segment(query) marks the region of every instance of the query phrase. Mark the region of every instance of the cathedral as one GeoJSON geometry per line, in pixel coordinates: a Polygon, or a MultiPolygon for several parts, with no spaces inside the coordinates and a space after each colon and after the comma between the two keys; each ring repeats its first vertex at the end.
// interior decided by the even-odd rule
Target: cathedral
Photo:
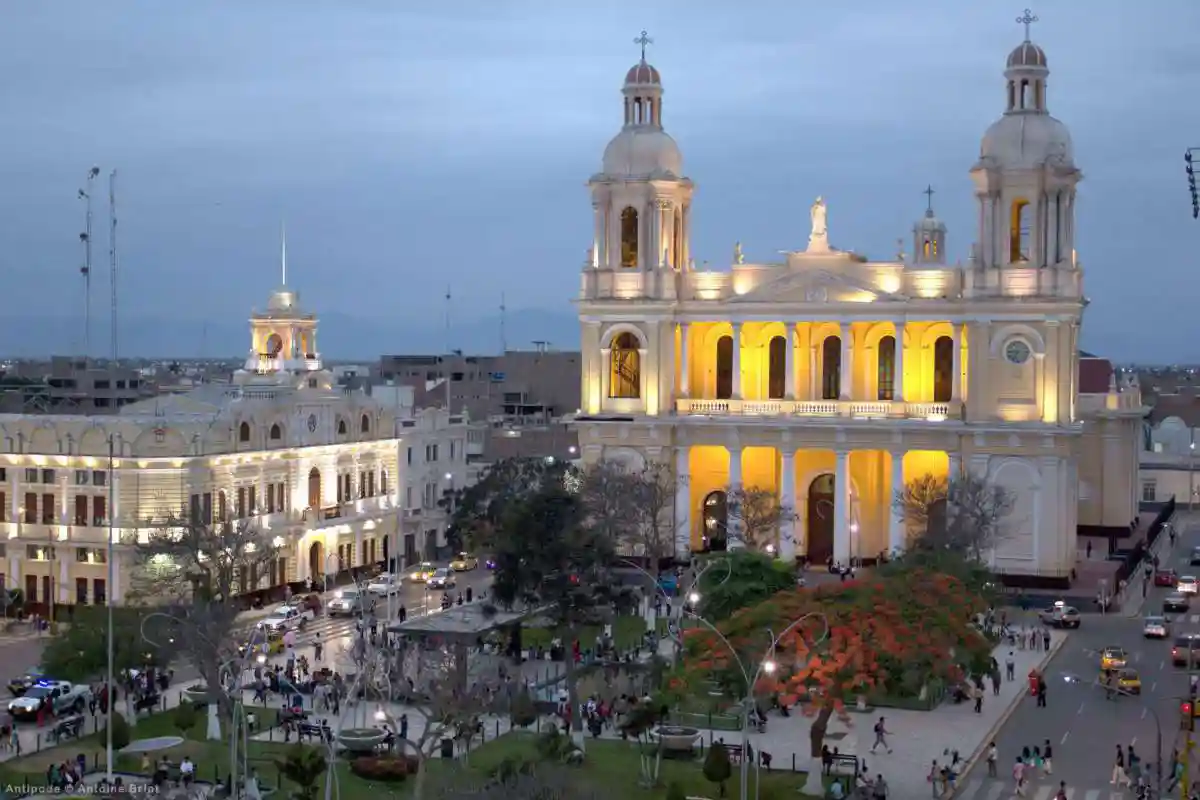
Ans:
{"type": "Polygon", "coordinates": [[[1008,54],[996,92],[1000,115],[984,132],[977,161],[967,166],[974,185],[975,242],[965,265],[946,262],[947,231],[930,204],[912,228],[911,253],[877,262],[836,246],[822,197],[811,203],[808,240],[778,263],[748,263],[737,246],[727,269],[697,271],[690,253],[695,185],[686,175],[680,148],[663,126],[664,84],[660,72],[643,57],[626,73],[620,102],[621,128],[605,149],[600,170],[589,180],[595,235],[577,301],[582,341],[582,406],[577,420],[583,461],[618,460],[635,469],[655,460],[673,465],[675,554],[737,546],[729,511],[730,494],[753,490],[773,492],[786,514],[764,547],[786,560],[840,563],[903,551],[913,531],[892,500],[907,483],[927,475],[953,480],[968,473],[1009,491],[1014,504],[986,558],[997,572],[1066,579],[1075,564],[1078,526],[1126,527],[1137,514],[1137,449],[1141,402],[1136,386],[1119,384],[1109,362],[1080,353],[1079,342],[1085,299],[1075,228],[1077,187],[1082,178],[1067,127],[1049,112],[1048,55],[1030,39],[1027,15],[1024,39],[1008,54]]]}

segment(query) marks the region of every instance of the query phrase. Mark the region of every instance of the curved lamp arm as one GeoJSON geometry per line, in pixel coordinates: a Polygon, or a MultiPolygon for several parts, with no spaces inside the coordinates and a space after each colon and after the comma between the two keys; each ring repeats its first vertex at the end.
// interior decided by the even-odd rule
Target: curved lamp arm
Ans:
{"type": "MultiPolygon", "coordinates": [[[[717,586],[723,586],[732,576],[732,566],[728,556],[718,558],[707,561],[696,573],[684,593],[684,600],[698,586],[701,578],[711,567],[719,563],[725,567],[726,573],[717,586]]],[[[659,579],[631,559],[619,558],[619,562],[636,570],[649,580],[654,591],[661,595],[669,603],[672,598],[659,583],[659,579]]],[[[672,636],[672,640],[677,644],[682,644],[682,632],[672,636]]]]}

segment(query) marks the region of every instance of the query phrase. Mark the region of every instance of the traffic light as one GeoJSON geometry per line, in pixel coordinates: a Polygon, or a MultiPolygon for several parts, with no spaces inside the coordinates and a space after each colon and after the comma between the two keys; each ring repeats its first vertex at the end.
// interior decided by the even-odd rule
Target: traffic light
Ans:
{"type": "Polygon", "coordinates": [[[1188,149],[1185,153],[1184,157],[1185,161],[1185,169],[1188,179],[1188,184],[1192,205],[1194,218],[1200,218],[1200,193],[1198,193],[1195,173],[1193,163],[1193,149],[1188,149]]]}
{"type": "Polygon", "coordinates": [[[1194,724],[1195,720],[1193,710],[1193,703],[1189,700],[1183,700],[1180,705],[1180,729],[1186,731],[1194,731],[1194,724]]]}

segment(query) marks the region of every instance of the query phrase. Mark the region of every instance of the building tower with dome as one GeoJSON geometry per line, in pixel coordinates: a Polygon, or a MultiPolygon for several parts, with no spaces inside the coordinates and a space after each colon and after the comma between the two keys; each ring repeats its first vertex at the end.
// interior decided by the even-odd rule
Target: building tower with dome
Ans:
{"type": "Polygon", "coordinates": [[[1075,567],[1077,531],[1126,531],[1135,513],[1139,418],[1144,413],[1136,386],[1116,386],[1108,361],[1089,357],[1081,370],[1079,338],[1085,300],[1074,238],[1076,187],[1080,179],[1066,127],[1047,113],[1047,54],[1030,40],[1028,34],[1006,61],[1002,117],[987,130],[971,172],[978,206],[976,240],[965,263],[949,258],[946,225],[934,215],[931,188],[925,214],[913,227],[913,256],[878,262],[837,246],[836,187],[811,186],[811,212],[812,230],[780,232],[808,245],[785,252],[782,262],[745,259],[740,242],[726,270],[695,271],[689,250],[695,185],[683,175],[682,151],[663,127],[663,79],[644,56],[624,75],[621,128],[605,150],[600,171],[589,179],[594,225],[592,254],[581,275],[582,406],[577,422],[583,461],[616,460],[635,470],[650,462],[670,463],[674,477],[675,554],[742,546],[769,548],[784,559],[847,562],[905,549],[913,532],[891,500],[907,483],[924,476],[955,479],[968,472],[1012,493],[1016,505],[986,557],[998,572],[1064,585],[1075,567]],[[773,493],[792,513],[763,541],[746,542],[730,501],[751,488],[773,493]]]}

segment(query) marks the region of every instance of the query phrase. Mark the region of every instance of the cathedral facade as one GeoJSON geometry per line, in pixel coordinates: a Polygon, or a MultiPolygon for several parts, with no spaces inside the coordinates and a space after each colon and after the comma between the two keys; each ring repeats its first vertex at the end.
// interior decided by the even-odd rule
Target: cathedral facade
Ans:
{"type": "Polygon", "coordinates": [[[985,132],[978,160],[970,166],[977,231],[967,264],[946,263],[946,228],[930,206],[912,229],[911,254],[877,262],[833,246],[824,199],[811,204],[809,241],[777,263],[746,263],[739,244],[727,270],[697,271],[690,254],[694,184],[685,176],[681,151],[662,125],[663,85],[659,72],[643,58],[628,71],[622,91],[623,126],[604,152],[602,168],[590,181],[595,236],[577,302],[582,332],[582,406],[577,422],[584,462],[618,459],[635,468],[652,460],[672,463],[676,480],[676,555],[721,546],[729,530],[729,494],[737,490],[770,490],[788,511],[772,545],[781,558],[844,562],[904,550],[911,532],[892,500],[906,482],[927,475],[953,478],[968,472],[1012,492],[1015,505],[988,559],[1001,572],[1065,578],[1075,563],[1077,525],[1127,526],[1136,513],[1138,421],[1143,410],[1135,386],[1119,386],[1111,374],[1101,387],[1080,385],[1080,328],[1086,303],[1074,227],[1077,186],[1081,180],[1067,127],[1048,113],[1047,54],[1027,37],[1008,55],[998,96],[1004,114],[985,132]]]}

